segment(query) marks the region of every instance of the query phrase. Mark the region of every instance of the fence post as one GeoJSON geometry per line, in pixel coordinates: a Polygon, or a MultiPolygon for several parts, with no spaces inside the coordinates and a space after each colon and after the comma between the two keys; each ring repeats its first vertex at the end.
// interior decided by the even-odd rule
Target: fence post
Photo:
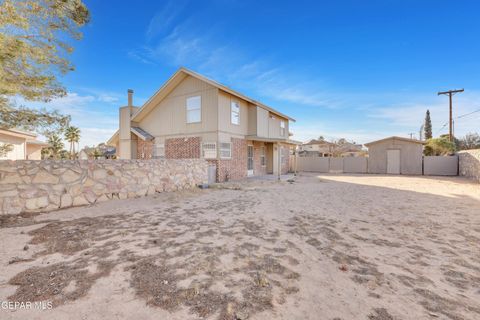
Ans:
{"type": "Polygon", "coordinates": [[[422,155],[422,175],[426,175],[424,173],[425,160],[425,156],[422,155]]]}

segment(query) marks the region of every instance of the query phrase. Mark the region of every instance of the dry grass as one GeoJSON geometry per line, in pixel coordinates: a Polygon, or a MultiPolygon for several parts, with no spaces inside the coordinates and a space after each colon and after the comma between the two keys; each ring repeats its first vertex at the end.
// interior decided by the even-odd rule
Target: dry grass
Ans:
{"type": "Polygon", "coordinates": [[[9,284],[19,286],[13,295],[9,296],[10,301],[28,302],[43,301],[51,301],[54,306],[61,305],[68,301],[73,301],[86,295],[89,290],[96,280],[109,274],[113,267],[112,263],[101,263],[97,266],[97,270],[94,274],[88,272],[86,263],[77,263],[71,264],[65,263],[61,263],[45,267],[34,267],[26,270],[18,274],[9,281],[9,284]]]}
{"type": "MultiPolygon", "coordinates": [[[[407,318],[477,319],[480,315],[478,296],[480,261],[478,246],[480,239],[479,218],[473,207],[479,200],[455,196],[410,192],[389,188],[393,180],[373,186],[372,181],[359,177],[350,178],[356,183],[334,182],[337,177],[325,176],[320,180],[314,177],[301,177],[294,183],[261,182],[237,183],[209,190],[163,195],[150,199],[127,200],[124,207],[116,207],[114,202],[77,210],[67,218],[62,218],[62,211],[41,217],[30,215],[1,217],[1,228],[8,228],[10,236],[0,238],[19,248],[13,255],[2,257],[10,276],[8,283],[15,291],[6,295],[0,290],[0,298],[16,301],[52,301],[55,307],[61,306],[75,310],[76,303],[89,299],[101,305],[103,300],[96,293],[95,286],[102,278],[114,283],[123,281],[136,299],[148,304],[152,319],[156,317],[155,310],[164,310],[173,318],[185,310],[193,318],[227,319],[298,318],[316,319],[321,313],[327,319],[362,319],[385,320],[407,318]]],[[[405,189],[406,181],[400,179],[399,185],[405,189]]],[[[135,316],[134,309],[128,316],[135,316]]]]}

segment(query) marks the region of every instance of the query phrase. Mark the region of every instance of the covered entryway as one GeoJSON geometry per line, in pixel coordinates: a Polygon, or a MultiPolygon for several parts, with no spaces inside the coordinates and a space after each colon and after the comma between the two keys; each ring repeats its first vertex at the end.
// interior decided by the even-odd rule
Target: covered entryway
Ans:
{"type": "Polygon", "coordinates": [[[273,143],[266,143],[266,173],[269,174],[273,174],[273,166],[274,152],[273,143]]]}
{"type": "Polygon", "coordinates": [[[387,174],[400,174],[400,150],[396,149],[394,150],[387,150],[387,174]]]}
{"type": "Polygon", "coordinates": [[[290,163],[290,151],[296,143],[290,141],[285,139],[274,139],[255,136],[246,136],[249,138],[246,142],[246,154],[242,155],[242,158],[246,157],[247,163],[242,165],[247,167],[247,176],[255,175],[256,176],[270,174],[278,175],[279,173],[284,174],[288,172],[291,166],[290,163]]]}

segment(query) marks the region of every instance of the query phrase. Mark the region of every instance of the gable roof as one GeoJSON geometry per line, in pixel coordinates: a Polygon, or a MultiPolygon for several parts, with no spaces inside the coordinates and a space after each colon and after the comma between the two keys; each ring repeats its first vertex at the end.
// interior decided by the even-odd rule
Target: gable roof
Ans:
{"type": "Polygon", "coordinates": [[[110,146],[115,146],[115,145],[118,140],[119,134],[119,130],[117,130],[112,136],[111,138],[106,141],[106,144],[110,146]]]}
{"type": "MultiPolygon", "coordinates": [[[[151,134],[139,127],[131,127],[130,132],[131,132],[141,139],[145,141],[150,141],[154,139],[155,138],[151,134]]],[[[106,143],[106,145],[113,146],[114,146],[118,139],[119,134],[119,130],[118,129],[106,143]]]]}
{"type": "Polygon", "coordinates": [[[0,128],[0,133],[12,136],[17,137],[28,139],[33,139],[37,137],[37,134],[30,132],[25,131],[13,128],[0,128]]]}
{"type": "Polygon", "coordinates": [[[25,139],[25,143],[31,145],[46,146],[50,145],[46,142],[42,142],[44,141],[37,140],[38,135],[36,133],[30,132],[25,131],[14,128],[0,128],[0,134],[2,134],[22,139],[25,139]]]}
{"type": "Polygon", "coordinates": [[[305,143],[302,144],[304,145],[334,145],[336,144],[323,140],[322,140],[313,139],[305,143]]]}
{"type": "Polygon", "coordinates": [[[368,147],[371,145],[375,144],[389,140],[397,140],[406,142],[422,144],[422,145],[426,143],[426,142],[414,139],[407,138],[395,136],[391,136],[386,138],[363,144],[368,147]]]}
{"type": "Polygon", "coordinates": [[[148,101],[132,115],[131,120],[137,122],[141,120],[154,108],[183,80],[188,76],[190,76],[205,82],[219,89],[267,110],[276,115],[287,119],[293,122],[296,120],[278,111],[236,91],[228,87],[206,77],[183,67],[180,67],[160,88],[148,101]]]}

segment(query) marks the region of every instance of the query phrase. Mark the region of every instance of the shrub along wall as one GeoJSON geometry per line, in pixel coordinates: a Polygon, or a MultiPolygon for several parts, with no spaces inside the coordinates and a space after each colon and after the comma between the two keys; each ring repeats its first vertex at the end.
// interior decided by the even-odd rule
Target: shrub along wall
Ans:
{"type": "Polygon", "coordinates": [[[473,149],[471,150],[466,150],[458,152],[459,160],[459,172],[460,176],[464,176],[475,179],[475,180],[480,182],[480,149],[473,149]]]}
{"type": "Polygon", "coordinates": [[[24,212],[50,211],[62,208],[91,204],[112,199],[124,199],[148,195],[158,192],[171,191],[193,187],[198,184],[207,182],[207,162],[200,159],[189,159],[175,160],[84,160],[72,161],[68,160],[58,161],[47,160],[41,161],[0,161],[0,214],[16,214],[24,212]]]}

